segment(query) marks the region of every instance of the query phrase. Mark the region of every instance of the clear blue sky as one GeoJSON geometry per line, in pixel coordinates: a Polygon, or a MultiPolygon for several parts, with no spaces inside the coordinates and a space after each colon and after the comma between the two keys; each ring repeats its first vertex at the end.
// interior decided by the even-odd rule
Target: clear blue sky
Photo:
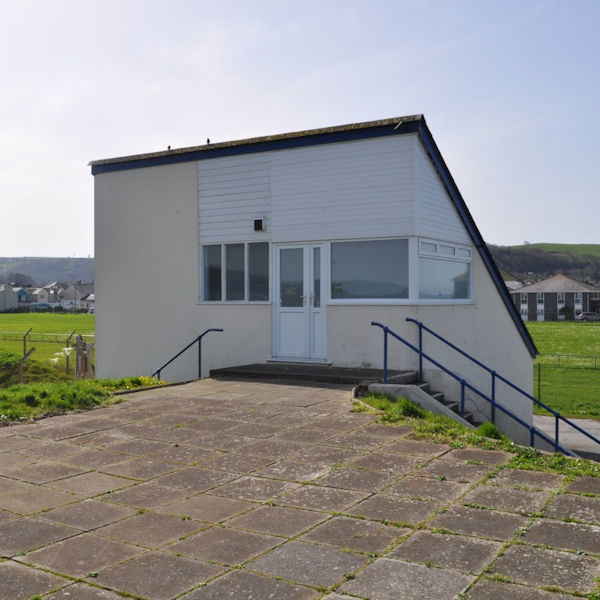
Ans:
{"type": "Polygon", "coordinates": [[[524,242],[600,243],[600,2],[596,0],[510,0],[396,1],[308,0],[297,1],[105,0],[85,3],[77,0],[0,0],[0,256],[85,256],[93,253],[93,179],[86,164],[89,160],[201,144],[208,137],[215,142],[422,112],[486,241],[506,245],[524,242]]]}

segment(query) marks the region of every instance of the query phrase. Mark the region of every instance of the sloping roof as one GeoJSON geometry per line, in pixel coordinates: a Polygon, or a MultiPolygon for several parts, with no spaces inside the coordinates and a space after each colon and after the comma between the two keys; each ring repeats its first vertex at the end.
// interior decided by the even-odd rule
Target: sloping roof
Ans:
{"type": "Polygon", "coordinates": [[[579,292],[600,291],[597,287],[574,279],[562,274],[559,274],[539,282],[525,286],[519,289],[518,292],[523,293],[547,293],[570,292],[579,292]]]}
{"type": "Polygon", "coordinates": [[[498,268],[473,219],[422,115],[419,114],[386,119],[290,133],[211,144],[171,150],[91,161],[92,175],[98,175],[107,172],[133,169],[244,154],[380,137],[407,134],[417,134],[437,171],[444,186],[492,279],[503,302],[531,355],[537,355],[537,349],[512,300],[498,268]]]}

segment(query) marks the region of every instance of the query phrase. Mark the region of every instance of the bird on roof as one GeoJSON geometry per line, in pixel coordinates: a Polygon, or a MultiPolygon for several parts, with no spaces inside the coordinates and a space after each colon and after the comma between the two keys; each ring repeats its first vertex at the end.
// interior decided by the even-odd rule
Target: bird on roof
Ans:
{"type": "Polygon", "coordinates": [[[210,138],[207,138],[206,140],[206,144],[209,145],[210,143],[210,138]]]}

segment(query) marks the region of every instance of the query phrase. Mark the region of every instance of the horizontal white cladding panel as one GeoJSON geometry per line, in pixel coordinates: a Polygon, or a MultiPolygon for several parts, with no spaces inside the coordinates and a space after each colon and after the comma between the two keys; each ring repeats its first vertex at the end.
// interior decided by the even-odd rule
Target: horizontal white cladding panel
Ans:
{"type": "Polygon", "coordinates": [[[266,239],[265,234],[254,232],[254,219],[265,218],[269,221],[271,209],[271,179],[270,152],[261,154],[230,157],[199,161],[198,167],[199,219],[199,243],[231,242],[256,239],[258,241],[266,239]]]}
{"type": "MultiPolygon", "coordinates": [[[[415,150],[418,146],[416,136],[399,136],[268,152],[259,154],[206,160],[198,162],[199,216],[199,243],[246,241],[258,238],[253,229],[253,219],[265,218],[268,238],[274,241],[289,241],[401,236],[415,234],[415,150]]],[[[266,234],[258,234],[264,240],[266,234]]]]}
{"type": "Polygon", "coordinates": [[[273,154],[271,194],[272,202],[272,234],[275,241],[343,239],[354,237],[381,237],[413,234],[415,230],[414,191],[415,169],[414,156],[415,136],[398,136],[284,151],[273,154]]]}
{"type": "Polygon", "coordinates": [[[416,155],[416,170],[417,234],[421,236],[467,244],[470,243],[470,238],[435,168],[421,144],[417,144],[416,155]]]}

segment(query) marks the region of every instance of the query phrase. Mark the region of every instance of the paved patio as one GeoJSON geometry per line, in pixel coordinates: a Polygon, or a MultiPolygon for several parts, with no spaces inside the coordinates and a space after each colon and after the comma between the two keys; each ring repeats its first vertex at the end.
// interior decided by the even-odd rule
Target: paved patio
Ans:
{"type": "Polygon", "coordinates": [[[117,406],[0,429],[0,599],[9,600],[40,598],[47,600],[118,600],[122,593],[150,600],[250,600],[347,600],[358,597],[373,600],[481,599],[564,600],[598,590],[600,571],[600,479],[584,478],[568,483],[562,475],[507,469],[508,454],[474,449],[453,450],[445,445],[410,440],[410,429],[376,424],[373,416],[350,412],[349,387],[314,387],[248,382],[205,381],[129,395],[117,406]]]}

